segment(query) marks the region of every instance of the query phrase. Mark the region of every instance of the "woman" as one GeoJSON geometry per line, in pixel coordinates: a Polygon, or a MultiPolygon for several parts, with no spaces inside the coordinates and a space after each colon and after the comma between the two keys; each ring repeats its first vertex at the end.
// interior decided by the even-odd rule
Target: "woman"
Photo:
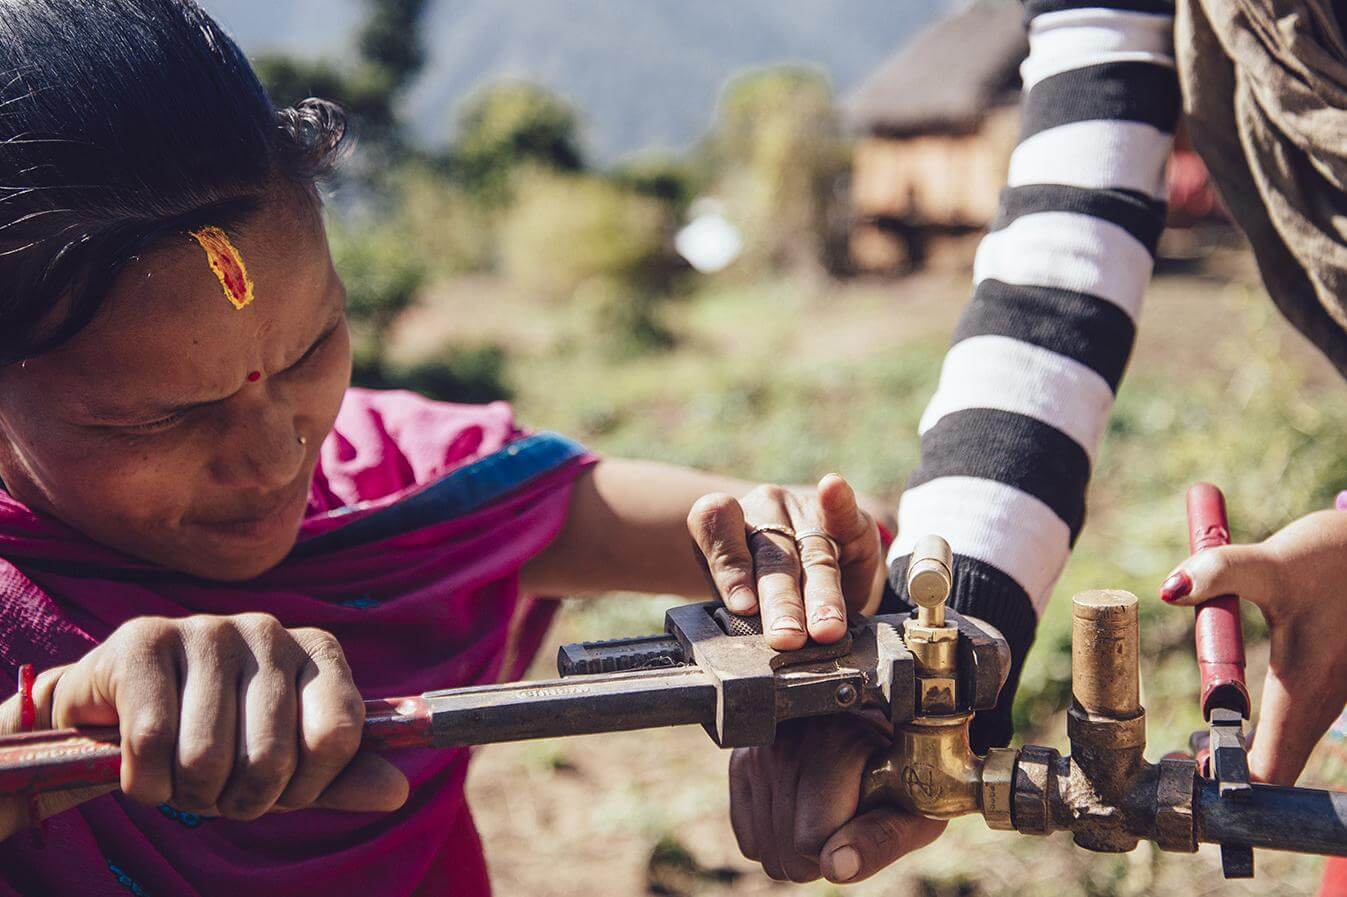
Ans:
{"type": "Polygon", "coordinates": [[[0,802],[0,836],[46,818],[45,851],[23,836],[0,842],[0,894],[486,894],[486,869],[463,795],[466,751],[405,751],[387,759],[358,753],[363,698],[494,681],[521,673],[551,607],[524,597],[638,589],[698,596],[713,586],[735,612],[759,613],[776,648],[841,638],[848,609],[874,608],[879,590],[879,530],[841,477],[826,477],[815,494],[761,487],[661,465],[598,459],[560,436],[524,434],[503,405],[474,408],[438,404],[410,394],[353,391],[342,285],[328,254],[315,180],[332,166],[343,140],[341,112],[321,100],[275,110],[239,50],[193,0],[47,0],[0,4],[0,67],[6,74],[0,157],[0,673],[34,664],[42,673],[0,708],[0,731],[115,724],[124,739],[120,788],[110,793],[0,802]]]}

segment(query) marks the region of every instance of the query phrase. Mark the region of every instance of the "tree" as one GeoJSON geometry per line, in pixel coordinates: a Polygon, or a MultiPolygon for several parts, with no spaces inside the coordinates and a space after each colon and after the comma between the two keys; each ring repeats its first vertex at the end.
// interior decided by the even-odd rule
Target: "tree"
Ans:
{"type": "Polygon", "coordinates": [[[459,118],[454,153],[454,167],[465,182],[483,196],[500,200],[507,197],[509,176],[523,165],[561,172],[577,172],[583,168],[582,154],[579,146],[577,117],[570,105],[542,87],[530,83],[508,81],[489,86],[471,99],[459,118]]]}
{"type": "Polygon", "coordinates": [[[770,268],[782,266],[805,268],[829,267],[834,247],[838,182],[845,174],[847,162],[830,84],[823,72],[806,67],[781,67],[750,73],[731,82],[722,94],[715,126],[708,147],[714,169],[722,173],[718,186],[749,238],[748,259],[770,268]]]}
{"type": "Polygon", "coordinates": [[[263,55],[256,60],[256,67],[274,101],[287,106],[308,97],[319,96],[341,104],[353,119],[362,141],[379,145],[381,149],[401,155],[406,145],[397,113],[398,104],[426,63],[426,53],[419,34],[429,0],[364,0],[367,12],[356,39],[358,54],[354,63],[340,68],[324,62],[309,62],[282,55],[263,55]]]}

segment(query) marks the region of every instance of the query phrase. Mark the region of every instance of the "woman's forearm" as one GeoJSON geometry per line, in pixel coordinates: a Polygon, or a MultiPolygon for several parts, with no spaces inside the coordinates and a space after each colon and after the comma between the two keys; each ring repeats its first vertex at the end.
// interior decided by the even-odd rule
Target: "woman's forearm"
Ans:
{"type": "MultiPolygon", "coordinates": [[[[575,485],[566,522],[557,540],[522,570],[522,585],[528,593],[564,596],[583,596],[615,591],[634,591],[695,597],[713,597],[701,555],[688,531],[687,519],[692,506],[702,497],[719,491],[740,499],[757,487],[756,483],[656,462],[606,458],[587,472],[575,485]]],[[[858,496],[859,506],[891,531],[894,525],[892,512],[877,500],[858,496]]],[[[790,487],[794,493],[814,495],[815,487],[790,487]]]]}
{"type": "Polygon", "coordinates": [[[522,588],[535,594],[581,596],[613,591],[637,591],[698,597],[709,596],[710,588],[685,522],[690,508],[702,496],[719,491],[739,497],[754,487],[753,483],[656,462],[606,459],[590,468],[575,484],[566,523],[554,543],[522,569],[522,588]]]}

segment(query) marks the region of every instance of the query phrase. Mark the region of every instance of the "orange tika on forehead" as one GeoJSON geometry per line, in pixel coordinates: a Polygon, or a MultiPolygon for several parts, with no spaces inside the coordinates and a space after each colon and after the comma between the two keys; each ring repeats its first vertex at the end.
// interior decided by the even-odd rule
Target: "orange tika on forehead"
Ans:
{"type": "Polygon", "coordinates": [[[225,232],[221,228],[210,226],[190,233],[206,252],[210,266],[223,287],[226,297],[236,309],[242,310],[252,303],[255,297],[254,286],[242,257],[225,232]]]}

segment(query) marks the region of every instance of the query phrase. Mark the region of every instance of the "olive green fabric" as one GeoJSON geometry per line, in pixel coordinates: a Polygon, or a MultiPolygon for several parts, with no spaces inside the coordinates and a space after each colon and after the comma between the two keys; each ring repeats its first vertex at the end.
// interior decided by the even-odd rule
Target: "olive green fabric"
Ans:
{"type": "Polygon", "coordinates": [[[1331,3],[1324,0],[1176,0],[1176,55],[1189,133],[1235,219],[1249,237],[1266,286],[1282,312],[1347,376],[1347,46],[1331,3]]]}

